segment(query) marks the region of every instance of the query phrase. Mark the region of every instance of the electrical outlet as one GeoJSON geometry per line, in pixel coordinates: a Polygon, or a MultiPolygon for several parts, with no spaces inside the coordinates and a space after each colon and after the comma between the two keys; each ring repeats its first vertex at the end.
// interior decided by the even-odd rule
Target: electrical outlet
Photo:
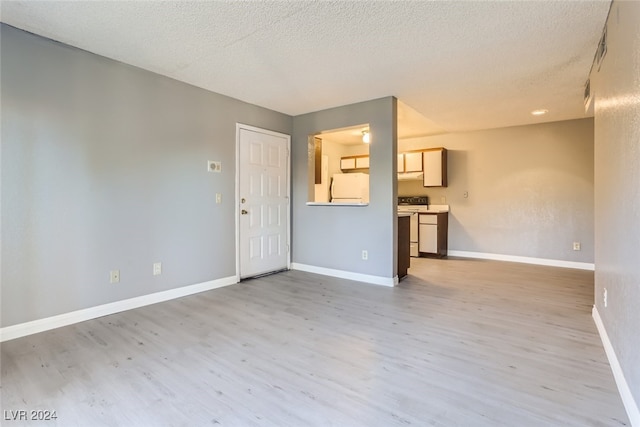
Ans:
{"type": "Polygon", "coordinates": [[[362,260],[368,260],[368,252],[367,250],[363,250],[362,253],[362,260]]]}
{"type": "Polygon", "coordinates": [[[441,197],[441,202],[442,204],[446,204],[446,197],[444,196],[441,197]]]}
{"type": "Polygon", "coordinates": [[[573,242],[573,250],[576,251],[580,251],[581,249],[581,243],[579,242],[573,242]]]}
{"type": "Polygon", "coordinates": [[[207,170],[210,172],[217,172],[217,173],[221,172],[221,162],[219,161],[208,161],[207,164],[207,170]]]}
{"type": "Polygon", "coordinates": [[[220,204],[222,201],[222,197],[221,193],[216,193],[216,204],[220,204]]]}
{"type": "Polygon", "coordinates": [[[603,295],[603,303],[605,308],[607,307],[608,303],[608,292],[606,288],[604,288],[603,295]]]}
{"type": "Polygon", "coordinates": [[[463,194],[464,199],[465,198],[468,198],[468,191],[465,191],[463,194]]]}
{"type": "Polygon", "coordinates": [[[110,283],[119,283],[120,279],[120,274],[119,270],[111,270],[110,273],[110,283]]]}
{"type": "Polygon", "coordinates": [[[153,264],[153,274],[154,276],[161,275],[162,273],[162,264],[161,262],[157,262],[153,264]]]}

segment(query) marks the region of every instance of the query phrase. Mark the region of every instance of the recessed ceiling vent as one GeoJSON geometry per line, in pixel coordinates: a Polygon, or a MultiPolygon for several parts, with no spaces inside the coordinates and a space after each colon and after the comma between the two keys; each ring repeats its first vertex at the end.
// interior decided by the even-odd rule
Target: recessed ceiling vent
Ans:
{"type": "Polygon", "coordinates": [[[590,101],[591,95],[590,80],[589,78],[586,82],[584,92],[584,102],[586,106],[590,101]]]}
{"type": "Polygon", "coordinates": [[[589,78],[586,82],[584,90],[584,101],[585,113],[589,114],[593,114],[593,101],[591,89],[590,79],[589,78]]]}
{"type": "Polygon", "coordinates": [[[599,69],[607,51],[607,28],[605,25],[604,30],[602,36],[599,42],[598,48],[596,54],[596,62],[598,66],[598,71],[599,69]]]}

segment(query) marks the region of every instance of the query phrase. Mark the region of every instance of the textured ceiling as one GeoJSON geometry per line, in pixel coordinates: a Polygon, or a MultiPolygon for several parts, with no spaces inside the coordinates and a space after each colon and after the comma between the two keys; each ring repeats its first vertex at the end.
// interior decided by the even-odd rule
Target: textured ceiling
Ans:
{"type": "Polygon", "coordinates": [[[425,117],[405,129],[405,135],[490,128],[585,117],[581,95],[610,5],[609,1],[519,1],[507,2],[411,1],[253,1],[176,1],[170,2],[142,1],[43,2],[1,1],[1,20],[10,25],[102,55],[248,102],[292,115],[393,95],[425,117]],[[531,109],[546,108],[550,113],[540,118],[529,115],[531,109]]]}

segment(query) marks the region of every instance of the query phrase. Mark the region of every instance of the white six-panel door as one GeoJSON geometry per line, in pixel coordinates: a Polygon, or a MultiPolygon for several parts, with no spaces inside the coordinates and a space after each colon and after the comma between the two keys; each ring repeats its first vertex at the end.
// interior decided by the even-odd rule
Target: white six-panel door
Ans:
{"type": "Polygon", "coordinates": [[[238,173],[239,185],[238,211],[239,219],[239,277],[245,278],[288,268],[289,198],[289,136],[239,125],[238,131],[239,155],[238,173]]]}

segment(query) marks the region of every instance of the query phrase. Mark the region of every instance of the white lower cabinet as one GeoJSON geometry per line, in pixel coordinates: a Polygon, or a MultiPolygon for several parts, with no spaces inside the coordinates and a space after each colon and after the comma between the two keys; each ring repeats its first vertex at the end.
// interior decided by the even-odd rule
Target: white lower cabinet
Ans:
{"type": "Polygon", "coordinates": [[[426,253],[437,253],[438,246],[437,244],[438,240],[437,225],[431,224],[419,224],[419,251],[426,253]]]}
{"type": "Polygon", "coordinates": [[[439,257],[447,256],[448,213],[435,213],[433,214],[419,214],[419,243],[418,247],[420,254],[431,255],[435,255],[439,257]]]}
{"type": "Polygon", "coordinates": [[[437,253],[438,247],[438,226],[437,215],[423,214],[419,214],[419,251],[426,253],[437,253]]]}

